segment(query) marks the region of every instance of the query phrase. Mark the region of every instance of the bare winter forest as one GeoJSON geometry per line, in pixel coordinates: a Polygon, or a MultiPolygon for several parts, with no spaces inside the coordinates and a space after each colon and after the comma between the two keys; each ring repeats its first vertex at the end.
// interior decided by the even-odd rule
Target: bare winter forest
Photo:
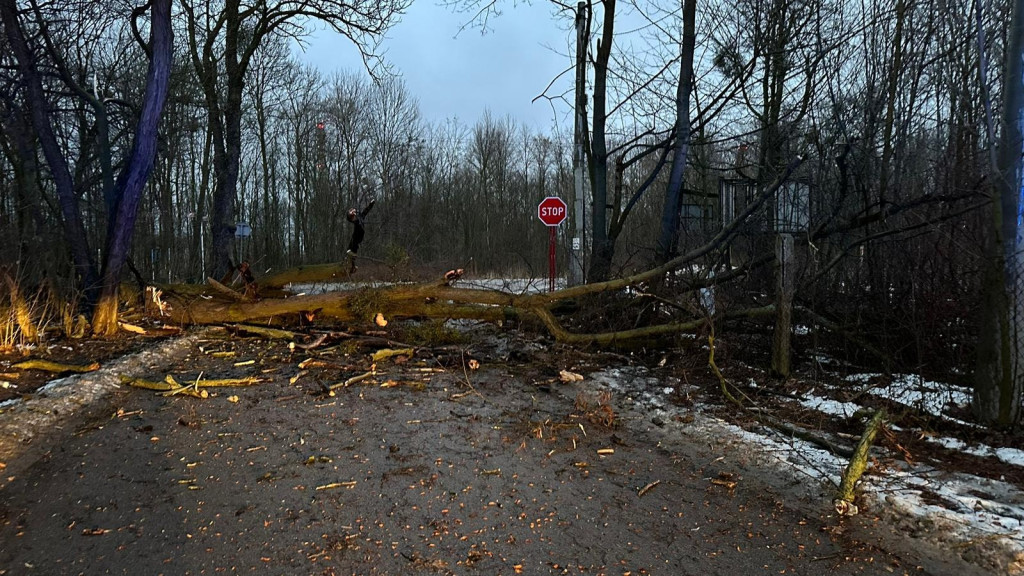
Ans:
{"type": "MultiPolygon", "coordinates": [[[[499,115],[437,120],[422,117],[415,95],[379,53],[380,43],[408,6],[407,0],[149,0],[0,0],[0,260],[4,265],[5,345],[37,339],[38,325],[74,333],[79,313],[89,318],[95,335],[116,334],[119,286],[205,284],[208,277],[231,283],[231,272],[247,261],[252,283],[299,266],[344,262],[351,229],[345,213],[375,200],[360,253],[360,275],[374,269],[380,280],[423,280],[463,267],[465,277],[542,278],[547,274],[548,230],[536,219],[539,200],[557,195],[569,203],[569,219],[557,230],[559,273],[573,288],[542,298],[474,302],[522,309],[562,341],[601,342],[600,333],[671,347],[661,336],[686,330],[760,333],[764,361],[778,377],[791,374],[791,335],[812,332],[814,350],[885,370],[897,367],[976,386],[973,406],[980,421],[1004,428],[1018,424],[1024,380],[1018,226],[1021,180],[1021,60],[1024,2],[1006,0],[778,0],[550,3],[550,26],[565,31],[567,91],[537,84],[537,97],[552,104],[552,128],[540,131],[499,115]],[[317,25],[349,38],[365,55],[366,68],[326,74],[303,63],[295,45],[317,25]]],[[[471,26],[500,26],[499,11],[515,11],[511,3],[458,2],[471,26]]],[[[239,293],[233,299],[258,307],[267,295],[239,293]]],[[[455,291],[434,294],[457,303],[473,299],[455,291]]]]}

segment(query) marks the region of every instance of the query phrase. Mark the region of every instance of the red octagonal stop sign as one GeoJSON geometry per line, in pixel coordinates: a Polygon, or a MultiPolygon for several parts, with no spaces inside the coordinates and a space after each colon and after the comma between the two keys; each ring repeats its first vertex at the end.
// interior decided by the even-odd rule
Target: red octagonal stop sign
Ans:
{"type": "Polygon", "coordinates": [[[538,217],[546,226],[557,226],[561,224],[567,216],[567,205],[563,200],[557,197],[546,197],[540,203],[538,207],[538,217]]]}

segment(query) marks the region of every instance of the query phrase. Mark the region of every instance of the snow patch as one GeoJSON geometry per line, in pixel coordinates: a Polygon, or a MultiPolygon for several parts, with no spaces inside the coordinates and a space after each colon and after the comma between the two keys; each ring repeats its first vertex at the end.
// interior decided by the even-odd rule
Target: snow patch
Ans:
{"type": "Polygon", "coordinates": [[[853,416],[857,411],[861,409],[860,405],[854,403],[838,401],[823,397],[813,395],[813,393],[808,393],[800,403],[804,407],[822,412],[826,414],[847,418],[853,416]]]}
{"type": "MultiPolygon", "coordinates": [[[[858,485],[865,498],[912,532],[957,548],[971,547],[973,554],[987,555],[988,564],[994,563],[1013,573],[1024,573],[1024,491],[1009,483],[960,473],[945,472],[920,463],[912,467],[904,463],[889,461],[884,469],[872,466],[858,485]]],[[[749,457],[784,474],[796,475],[820,482],[838,483],[846,460],[805,441],[765,428],[752,432],[700,412],[700,407],[682,408],[666,403],[663,394],[651,394],[651,390],[664,390],[664,383],[639,367],[610,368],[591,374],[590,378],[597,386],[623,395],[625,401],[637,403],[645,416],[651,416],[681,434],[694,435],[709,443],[745,446],[749,457]],[[691,417],[685,425],[678,423],[684,412],[691,417]]],[[[941,417],[943,408],[971,401],[969,391],[964,388],[926,380],[915,375],[894,375],[891,386],[874,386],[867,392],[941,417]]],[[[1024,451],[980,445],[970,446],[954,438],[930,438],[950,449],[977,455],[994,457],[1013,465],[1024,466],[1024,451]]],[[[855,403],[837,401],[811,393],[799,402],[802,406],[835,416],[849,417],[862,407],[855,403]]],[[[845,381],[866,385],[883,374],[864,374],[847,375],[845,381]]]]}

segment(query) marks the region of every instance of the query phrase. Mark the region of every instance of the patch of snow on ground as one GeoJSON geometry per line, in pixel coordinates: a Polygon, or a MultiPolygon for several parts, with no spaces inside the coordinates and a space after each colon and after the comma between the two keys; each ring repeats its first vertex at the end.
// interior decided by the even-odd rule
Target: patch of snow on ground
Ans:
{"type": "Polygon", "coordinates": [[[857,383],[866,384],[872,379],[877,378],[883,375],[879,373],[862,373],[858,374],[853,374],[845,377],[845,381],[857,383]]]}
{"type": "MultiPolygon", "coordinates": [[[[924,528],[927,536],[956,547],[984,545],[990,553],[998,555],[1004,564],[1018,566],[1024,557],[1024,491],[1008,483],[960,473],[945,472],[923,465],[890,464],[886,469],[871,468],[858,486],[869,501],[875,501],[880,509],[891,511],[911,529],[924,528]]],[[[837,484],[847,461],[813,445],[769,429],[754,433],[727,423],[693,409],[666,404],[664,396],[652,394],[648,390],[661,390],[665,383],[653,377],[643,368],[624,367],[603,370],[589,375],[590,383],[623,395],[621,401],[637,405],[644,417],[653,416],[682,434],[698,436],[709,441],[750,446],[755,458],[779,471],[837,484]],[[684,412],[694,416],[692,423],[681,425],[676,422],[684,412]]],[[[872,393],[937,414],[948,404],[969,401],[970,397],[965,389],[907,376],[894,376],[895,390],[876,388],[872,393]]],[[[934,439],[952,449],[999,458],[1011,464],[1024,465],[1024,452],[1009,448],[969,447],[954,439],[934,439]]],[[[848,416],[858,409],[860,405],[809,395],[800,404],[829,414],[848,416]]],[[[856,374],[845,378],[850,382],[866,383],[882,374],[856,374]]]]}
{"type": "Polygon", "coordinates": [[[959,407],[968,406],[971,400],[971,395],[963,388],[927,380],[917,375],[894,374],[891,386],[873,388],[871,394],[910,406],[934,416],[941,416],[945,407],[949,404],[959,407]]]}
{"type": "Polygon", "coordinates": [[[865,478],[862,487],[867,494],[886,503],[900,514],[919,519],[932,526],[932,532],[939,535],[953,545],[990,539],[999,545],[1007,556],[1019,558],[1024,554],[1024,493],[1007,483],[964,474],[943,472],[920,465],[912,469],[887,471],[883,476],[872,475],[865,478]]]}
{"type": "Polygon", "coordinates": [[[916,374],[893,374],[891,383],[887,385],[880,383],[870,385],[870,381],[883,377],[878,373],[861,373],[845,376],[844,381],[865,385],[868,393],[876,397],[900,403],[930,415],[943,418],[970,427],[977,427],[976,424],[956,419],[943,414],[948,405],[955,408],[963,408],[971,404],[971,391],[967,388],[950,384],[927,380],[916,374]]]}
{"type": "Polygon", "coordinates": [[[983,444],[969,445],[963,441],[955,438],[945,437],[926,437],[927,441],[942,445],[946,448],[983,457],[994,457],[1008,464],[1024,467],[1024,451],[1007,447],[994,448],[983,444]]]}
{"type": "Polygon", "coordinates": [[[822,412],[831,415],[843,417],[850,417],[862,407],[854,403],[838,401],[823,397],[813,395],[813,393],[806,393],[804,398],[800,402],[804,407],[822,412]]]}

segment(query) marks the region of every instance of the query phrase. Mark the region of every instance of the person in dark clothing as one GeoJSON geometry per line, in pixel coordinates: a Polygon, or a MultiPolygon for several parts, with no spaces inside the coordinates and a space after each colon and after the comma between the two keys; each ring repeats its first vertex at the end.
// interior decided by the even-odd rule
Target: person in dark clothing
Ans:
{"type": "Polygon", "coordinates": [[[372,199],[368,204],[360,213],[354,208],[350,209],[347,214],[347,220],[352,223],[355,227],[346,252],[351,262],[351,272],[355,272],[356,268],[355,263],[355,258],[360,244],[363,240],[365,235],[364,219],[375,204],[375,199],[372,199]]]}

